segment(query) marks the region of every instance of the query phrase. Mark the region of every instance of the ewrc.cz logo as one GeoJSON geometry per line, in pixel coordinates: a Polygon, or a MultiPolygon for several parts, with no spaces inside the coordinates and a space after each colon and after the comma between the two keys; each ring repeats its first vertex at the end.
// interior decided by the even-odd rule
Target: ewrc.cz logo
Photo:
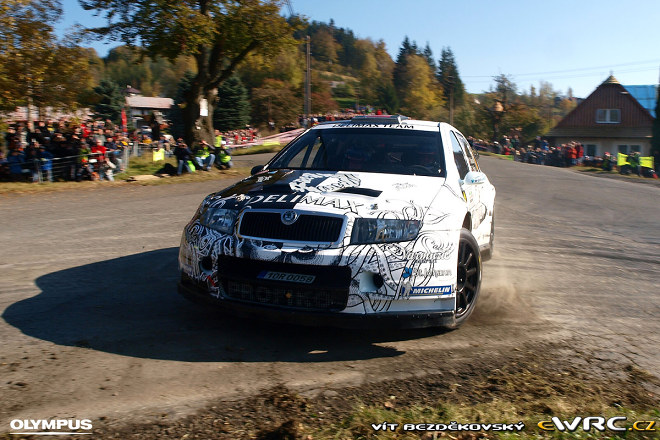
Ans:
{"type": "Polygon", "coordinates": [[[410,295],[447,295],[452,293],[452,286],[437,286],[431,287],[420,286],[416,287],[412,287],[410,295]]]}
{"type": "Polygon", "coordinates": [[[46,420],[42,419],[38,420],[27,419],[23,420],[19,419],[15,419],[10,422],[10,428],[18,432],[10,432],[11,435],[89,435],[93,432],[76,432],[79,430],[92,431],[92,421],[88,419],[60,419],[46,420]],[[62,431],[66,429],[69,431],[62,431]]]}
{"type": "Polygon", "coordinates": [[[538,422],[537,426],[544,431],[561,431],[576,432],[580,426],[583,431],[588,432],[593,428],[601,432],[606,430],[617,431],[656,431],[655,426],[656,421],[636,421],[628,428],[620,425],[625,423],[627,418],[622,416],[614,417],[607,419],[599,416],[595,417],[581,417],[579,416],[574,418],[572,422],[565,420],[561,420],[557,417],[552,417],[551,420],[538,422]]]}

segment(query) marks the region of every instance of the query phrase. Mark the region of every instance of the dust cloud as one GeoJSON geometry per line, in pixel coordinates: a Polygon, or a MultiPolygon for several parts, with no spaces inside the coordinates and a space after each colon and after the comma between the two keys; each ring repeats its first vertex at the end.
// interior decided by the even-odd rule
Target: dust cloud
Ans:
{"type": "Polygon", "coordinates": [[[522,278],[518,267],[512,268],[492,265],[487,263],[484,268],[480,294],[476,308],[470,320],[472,324],[481,324],[492,325],[506,323],[519,323],[534,322],[537,318],[528,300],[528,293],[534,291],[534,284],[533,280],[522,278]]]}

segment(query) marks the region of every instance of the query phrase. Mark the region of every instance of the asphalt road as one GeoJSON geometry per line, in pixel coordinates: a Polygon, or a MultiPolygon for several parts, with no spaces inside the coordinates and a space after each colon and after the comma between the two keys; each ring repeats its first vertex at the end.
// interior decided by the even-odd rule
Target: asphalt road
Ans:
{"type": "MultiPolygon", "coordinates": [[[[660,300],[658,289],[660,278],[660,187],[588,176],[568,170],[483,158],[480,163],[497,189],[495,258],[484,265],[481,303],[470,321],[458,331],[361,332],[300,329],[228,318],[188,303],[176,294],[177,249],[182,229],[205,194],[228,185],[230,181],[154,186],[126,186],[18,196],[0,196],[0,341],[0,433],[9,430],[9,419],[63,417],[149,420],[164,414],[185,414],[216,398],[235,399],[279,383],[307,393],[392,378],[423,375],[530,346],[542,349],[548,343],[565,344],[565,355],[588,346],[595,358],[636,365],[660,378],[660,300]]],[[[238,160],[261,164],[263,156],[238,160]]]]}

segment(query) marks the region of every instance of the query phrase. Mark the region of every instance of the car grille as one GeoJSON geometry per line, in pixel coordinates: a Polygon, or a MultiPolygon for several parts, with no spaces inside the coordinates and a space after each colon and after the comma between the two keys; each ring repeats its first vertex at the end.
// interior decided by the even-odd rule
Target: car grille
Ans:
{"type": "Polygon", "coordinates": [[[300,309],[326,311],[339,311],[344,309],[347,304],[347,291],[341,291],[323,290],[308,288],[290,288],[267,286],[257,284],[243,281],[235,281],[231,280],[227,282],[226,295],[233,299],[255,303],[300,309]]]}
{"type": "Polygon", "coordinates": [[[280,213],[272,212],[253,212],[247,211],[243,215],[240,225],[239,234],[246,237],[252,237],[265,239],[289,241],[334,243],[339,240],[344,218],[340,217],[306,214],[301,214],[297,220],[291,225],[282,224],[280,213]]]}

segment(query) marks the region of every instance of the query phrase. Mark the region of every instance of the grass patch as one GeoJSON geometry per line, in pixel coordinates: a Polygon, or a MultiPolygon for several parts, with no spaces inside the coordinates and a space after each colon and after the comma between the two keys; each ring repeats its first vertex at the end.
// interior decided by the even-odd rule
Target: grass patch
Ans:
{"type": "MultiPolygon", "coordinates": [[[[617,421],[616,426],[631,429],[635,421],[656,421],[660,415],[657,410],[640,412],[624,408],[610,409],[595,413],[571,412],[553,413],[553,415],[539,413],[520,415],[520,409],[505,401],[494,401],[488,404],[480,404],[472,406],[449,404],[439,404],[435,406],[415,406],[404,409],[392,411],[372,406],[356,405],[354,413],[339,423],[321,430],[311,430],[309,436],[316,440],[336,439],[414,440],[443,438],[460,439],[507,439],[511,438],[524,439],[550,438],[555,439],[642,439],[659,438],[660,433],[628,431],[621,433],[610,431],[600,432],[595,429],[585,433],[580,427],[575,433],[542,430],[537,424],[542,421],[548,421],[554,416],[571,423],[578,414],[584,416],[601,416],[607,419],[611,417],[626,417],[626,421],[617,421]],[[525,423],[521,431],[451,431],[442,425],[450,426],[454,422],[458,424],[512,424],[525,423]],[[393,431],[374,430],[371,424],[379,424],[384,422],[397,423],[393,431]],[[416,424],[433,424],[439,431],[416,430],[416,424]]],[[[646,422],[638,427],[647,427],[646,422]]]]}
{"type": "Polygon", "coordinates": [[[165,166],[165,164],[170,164],[176,167],[177,163],[176,158],[172,157],[168,158],[163,161],[154,162],[151,158],[151,154],[150,153],[140,157],[129,157],[129,165],[123,173],[114,174],[116,179],[125,179],[132,176],[141,175],[152,175],[165,166]]]}
{"type": "Polygon", "coordinates": [[[500,158],[501,159],[514,161],[514,156],[512,155],[507,155],[497,154],[492,152],[479,150],[478,152],[479,156],[491,156],[500,158]]]}
{"type": "Polygon", "coordinates": [[[196,182],[248,176],[250,171],[249,167],[235,167],[228,170],[219,170],[215,168],[207,172],[199,170],[193,173],[185,173],[181,176],[167,177],[136,182],[126,182],[126,180],[134,176],[149,175],[154,175],[167,164],[177,167],[176,158],[171,158],[154,163],[148,155],[144,157],[130,157],[128,168],[122,173],[114,174],[115,182],[103,181],[83,181],[79,182],[61,181],[51,183],[47,182],[39,184],[27,182],[0,182],[0,194],[23,194],[47,192],[53,192],[76,189],[91,189],[105,187],[131,185],[143,185],[147,186],[177,183],[196,182]]]}
{"type": "Polygon", "coordinates": [[[511,438],[534,439],[538,438],[579,439],[605,438],[620,439],[639,439],[660,438],[660,426],[653,432],[626,431],[622,432],[610,431],[600,432],[593,429],[588,433],[580,429],[574,433],[542,430],[537,424],[554,416],[570,422],[577,416],[627,417],[616,423],[618,427],[632,428],[634,421],[658,421],[660,414],[655,398],[641,383],[650,382],[657,386],[657,379],[632,366],[626,368],[627,377],[616,384],[590,379],[586,374],[578,374],[574,371],[562,371],[533,364],[523,368],[511,364],[486,375],[473,377],[472,382],[436,384],[445,387],[446,391],[439,391],[437,401],[429,403],[424,391],[420,390],[419,405],[409,395],[401,406],[397,401],[404,396],[381,396],[378,404],[367,404],[357,399],[352,411],[336,421],[319,429],[310,424],[303,427],[304,433],[316,440],[327,439],[372,439],[411,440],[443,438],[464,439],[488,438],[503,439],[511,438]],[[415,430],[404,431],[404,425],[424,423],[444,425],[477,423],[486,424],[515,424],[522,421],[526,427],[520,432],[473,431],[474,432],[442,430],[433,433],[415,430]],[[385,422],[398,424],[394,431],[373,430],[372,425],[385,422]]]}

